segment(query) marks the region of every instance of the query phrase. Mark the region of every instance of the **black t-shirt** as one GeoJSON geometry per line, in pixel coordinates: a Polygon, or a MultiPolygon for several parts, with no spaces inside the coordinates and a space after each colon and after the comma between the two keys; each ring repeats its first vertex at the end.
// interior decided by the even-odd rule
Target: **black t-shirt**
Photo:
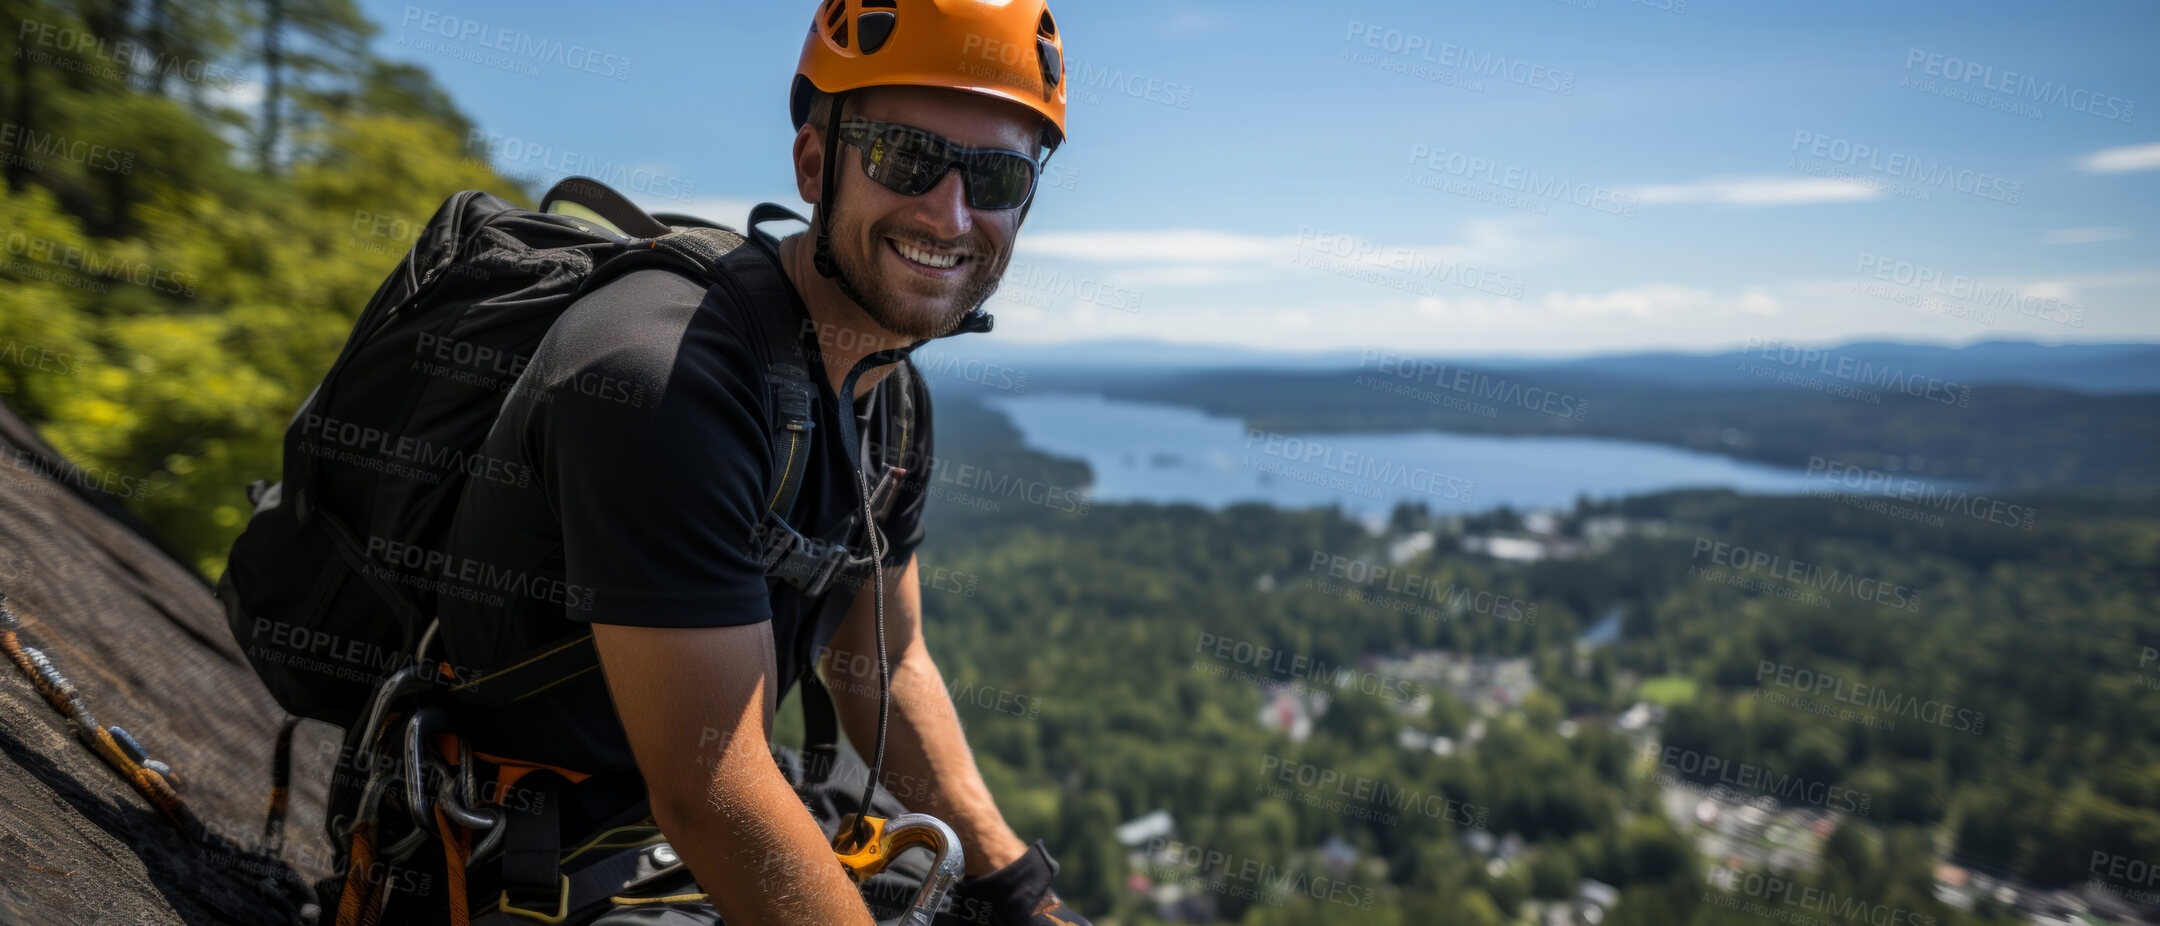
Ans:
{"type": "MultiPolygon", "coordinates": [[[[529,486],[476,478],[465,489],[443,553],[472,591],[439,595],[441,656],[449,665],[485,670],[590,629],[588,623],[667,627],[713,627],[771,622],[783,693],[833,632],[844,607],[821,610],[792,585],[766,579],[751,538],[774,494],[764,339],[756,307],[738,305],[730,292],[663,270],[644,270],[613,280],[569,307],[536,350],[481,451],[485,458],[533,468],[529,486]]],[[[564,807],[566,831],[614,813],[592,796],[643,787],[598,667],[486,716],[459,716],[477,751],[592,774],[602,779],[564,807]]],[[[860,508],[840,436],[836,400],[799,296],[787,285],[791,319],[816,391],[813,454],[787,522],[805,534],[834,539],[860,508]]],[[[922,538],[925,467],[911,467],[884,525],[888,566],[904,565],[922,538]]],[[[890,375],[853,407],[866,445],[883,428],[881,392],[897,384],[890,375]]],[[[929,398],[919,375],[910,375],[919,445],[909,456],[930,459],[929,398]]],[[[767,260],[747,244],[729,260],[767,260]]],[[[826,597],[853,595],[848,585],[836,583],[826,597]]],[[[850,547],[867,552],[858,529],[850,547]]]]}

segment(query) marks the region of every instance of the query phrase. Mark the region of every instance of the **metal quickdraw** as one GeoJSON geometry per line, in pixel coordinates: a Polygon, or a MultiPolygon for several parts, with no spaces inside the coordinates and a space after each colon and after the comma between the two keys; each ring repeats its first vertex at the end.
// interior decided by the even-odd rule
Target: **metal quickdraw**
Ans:
{"type": "MultiPolygon", "coordinates": [[[[451,715],[439,706],[419,704],[403,716],[402,735],[389,727],[399,705],[430,689],[431,683],[418,663],[400,670],[380,683],[361,730],[369,774],[353,816],[336,829],[339,840],[349,845],[348,872],[380,864],[402,864],[431,839],[443,839],[452,896],[451,907],[454,920],[464,913],[463,872],[491,853],[503,838],[502,814],[476,801],[475,764],[469,741],[453,735],[451,715]],[[401,801],[411,828],[388,845],[378,845],[385,801],[401,801]],[[456,740],[455,768],[436,755],[432,745],[445,736],[456,740]],[[468,853],[454,837],[452,826],[470,831],[479,837],[468,853]],[[375,757],[393,750],[394,761],[377,761],[375,757]]],[[[348,876],[339,904],[338,923],[357,923],[380,917],[390,899],[387,890],[348,876]]]]}
{"type": "Polygon", "coordinates": [[[70,722],[78,737],[97,755],[178,826],[192,833],[195,821],[180,799],[181,780],[167,764],[150,758],[138,741],[119,726],[102,727],[91,713],[86,697],[67,679],[42,651],[23,642],[24,631],[19,619],[7,605],[5,593],[0,593],[0,649],[24,672],[48,703],[70,722]]]}

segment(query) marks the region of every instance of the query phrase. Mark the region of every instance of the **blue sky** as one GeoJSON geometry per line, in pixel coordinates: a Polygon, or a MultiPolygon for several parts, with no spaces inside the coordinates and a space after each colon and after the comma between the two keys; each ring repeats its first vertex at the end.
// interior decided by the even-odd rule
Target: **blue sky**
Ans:
{"type": "MultiPolygon", "coordinates": [[[[1471,3],[1252,4],[1072,0],[1056,5],[1069,59],[1071,144],[1056,155],[995,309],[1000,339],[1035,342],[1138,338],[1297,350],[1380,347],[1446,354],[1580,354],[1652,348],[1706,350],[1774,340],[1818,345],[1871,337],[1944,344],[1998,338],[2060,342],[2160,339],[2160,6],[2150,2],[1760,3],[1735,0],[1499,0],[1471,3]]],[[[549,182],[576,166],[652,206],[739,222],[750,201],[793,201],[785,95],[812,3],[411,3],[364,0],[382,54],[427,65],[489,137],[501,169],[549,182]]]]}

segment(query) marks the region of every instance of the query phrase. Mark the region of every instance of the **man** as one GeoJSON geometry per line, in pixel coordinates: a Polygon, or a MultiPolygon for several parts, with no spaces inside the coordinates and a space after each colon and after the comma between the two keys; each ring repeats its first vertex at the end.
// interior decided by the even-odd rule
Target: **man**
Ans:
{"type": "MultiPolygon", "coordinates": [[[[484,759],[531,771],[510,789],[540,789],[564,851],[636,815],[640,798],[697,886],[617,903],[607,922],[871,924],[868,909],[767,748],[775,706],[820,648],[842,727],[867,756],[879,736],[879,591],[874,580],[827,593],[853,596],[832,627],[819,620],[821,599],[766,578],[752,541],[773,487],[766,365],[742,303],[754,285],[708,287],[668,271],[646,270],[622,276],[572,305],[538,349],[482,452],[534,468],[536,490],[474,479],[460,502],[450,541],[452,556],[563,582],[580,605],[521,597],[503,604],[444,596],[440,631],[447,663],[488,666],[589,623],[602,672],[573,677],[492,716],[458,718],[484,759]]],[[[726,257],[729,273],[783,280],[817,386],[811,459],[786,520],[807,534],[866,510],[844,431],[879,434],[888,378],[911,345],[963,329],[1000,280],[1040,172],[1039,152],[1063,141],[1062,48],[1043,0],[827,0],[817,11],[792,88],[793,163],[800,196],[815,207],[810,232],[782,240],[771,254],[747,244],[726,257]]],[[[885,777],[910,810],[942,818],[963,840],[967,875],[958,892],[991,923],[1085,924],[1049,891],[1056,864],[1007,826],[980,776],[923,635],[915,559],[929,466],[906,471],[883,527],[883,644],[893,669],[885,777]]],[[[476,866],[473,909],[483,915],[554,916],[556,845],[520,846],[515,828],[498,881],[476,866]]],[[[920,433],[908,459],[929,461],[929,394],[909,376],[920,433]]],[[[505,812],[511,824],[531,829],[530,814],[505,812]]]]}

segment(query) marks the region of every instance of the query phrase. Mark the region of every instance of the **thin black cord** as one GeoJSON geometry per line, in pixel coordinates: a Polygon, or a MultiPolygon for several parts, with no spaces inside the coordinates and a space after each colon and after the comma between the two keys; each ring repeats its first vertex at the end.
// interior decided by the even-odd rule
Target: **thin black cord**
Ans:
{"type": "MultiPolygon", "coordinates": [[[[868,481],[857,452],[850,454],[867,540],[871,548],[870,565],[872,573],[875,628],[880,676],[880,710],[876,745],[854,825],[849,834],[850,839],[859,838],[877,785],[882,776],[891,704],[891,672],[888,657],[884,619],[883,570],[885,543],[872,506],[868,481]]],[[[873,354],[860,360],[843,380],[840,391],[844,403],[851,403],[858,377],[873,360],[900,361],[921,341],[904,350],[893,349],[873,354]]],[[[842,428],[846,444],[852,449],[860,446],[853,413],[851,408],[842,414],[842,428]]]]}
{"type": "MultiPolygon", "coordinates": [[[[822,200],[814,211],[817,219],[813,264],[822,276],[829,278],[840,278],[839,268],[831,252],[829,231],[835,209],[838,164],[841,155],[839,129],[842,119],[842,108],[848,92],[843,91],[831,95],[827,129],[825,133],[821,182],[822,200]]],[[[841,283],[846,289],[846,282],[842,278],[841,283]]]]}
{"type": "Polygon", "coordinates": [[[863,817],[869,810],[876,785],[881,776],[885,755],[891,697],[890,678],[884,619],[883,572],[884,547],[882,535],[871,508],[866,477],[858,465],[856,471],[859,497],[863,505],[863,512],[872,554],[873,590],[876,636],[880,675],[880,712],[874,758],[861,800],[855,823],[855,834],[859,834],[864,823],[863,817]]]}

